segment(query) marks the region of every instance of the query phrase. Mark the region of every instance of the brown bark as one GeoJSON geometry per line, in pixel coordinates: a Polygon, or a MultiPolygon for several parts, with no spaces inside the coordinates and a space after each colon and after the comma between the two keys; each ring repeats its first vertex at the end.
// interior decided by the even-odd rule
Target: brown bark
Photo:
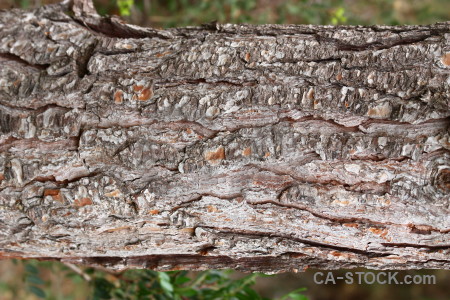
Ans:
{"type": "Polygon", "coordinates": [[[248,271],[275,272],[319,268],[365,267],[379,269],[450,268],[450,237],[449,199],[450,185],[449,99],[450,91],[450,24],[391,27],[266,25],[262,26],[209,24],[199,27],[158,30],[124,24],[118,18],[100,18],[87,1],[78,1],[73,5],[50,5],[34,11],[11,10],[0,12],[0,257],[41,258],[117,268],[189,269],[232,268],[248,271]]]}

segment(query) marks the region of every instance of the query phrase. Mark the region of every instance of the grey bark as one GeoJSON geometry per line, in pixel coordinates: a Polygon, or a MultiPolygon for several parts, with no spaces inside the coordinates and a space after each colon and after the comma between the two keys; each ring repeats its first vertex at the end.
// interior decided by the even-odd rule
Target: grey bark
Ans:
{"type": "Polygon", "coordinates": [[[40,258],[119,269],[144,267],[158,270],[228,268],[264,272],[301,271],[308,267],[327,269],[361,267],[377,269],[450,268],[450,142],[449,138],[450,52],[450,24],[392,27],[384,26],[226,25],[212,23],[197,27],[157,30],[125,24],[116,18],[100,18],[87,1],[77,1],[71,10],[68,4],[46,6],[33,11],[14,10],[0,11],[0,257],[40,258]]]}

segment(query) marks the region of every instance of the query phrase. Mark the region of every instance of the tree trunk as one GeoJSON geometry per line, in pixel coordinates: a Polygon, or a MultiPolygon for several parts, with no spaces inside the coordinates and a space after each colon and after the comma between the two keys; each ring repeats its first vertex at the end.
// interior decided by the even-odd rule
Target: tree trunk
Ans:
{"type": "Polygon", "coordinates": [[[72,5],[57,4],[30,11],[14,10],[0,11],[0,256],[4,258],[40,258],[112,268],[150,268],[159,270],[227,268],[268,272],[295,271],[310,267],[326,269],[361,267],[380,269],[450,268],[450,136],[450,23],[421,26],[384,26],[224,25],[212,23],[197,27],[157,30],[128,25],[115,18],[101,18],[85,0],[72,5]]]}

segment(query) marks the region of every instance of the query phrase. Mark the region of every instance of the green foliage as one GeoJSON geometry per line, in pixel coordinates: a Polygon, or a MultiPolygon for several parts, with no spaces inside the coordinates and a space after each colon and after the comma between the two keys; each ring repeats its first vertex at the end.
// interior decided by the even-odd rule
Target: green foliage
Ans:
{"type": "MultiPolygon", "coordinates": [[[[118,275],[119,280],[114,283],[109,282],[103,277],[98,277],[93,281],[94,293],[93,299],[105,299],[109,298],[116,299],[200,299],[264,299],[257,293],[251,287],[259,275],[255,273],[240,279],[234,280],[229,277],[231,271],[218,271],[214,270],[201,272],[194,276],[190,273],[186,271],[166,272],[157,272],[149,270],[130,270],[118,275]]],[[[95,272],[97,276],[103,276],[106,274],[99,272],[95,272]]]]}
{"type": "Polygon", "coordinates": [[[25,9],[26,9],[30,7],[30,0],[20,0],[20,6],[25,9]]]}
{"type": "Polygon", "coordinates": [[[346,23],[347,19],[344,15],[345,13],[345,9],[342,7],[338,7],[337,10],[336,8],[332,14],[331,22],[333,25],[344,24],[346,23]]]}
{"type": "Polygon", "coordinates": [[[26,287],[27,291],[33,294],[39,298],[45,299],[46,298],[46,294],[42,288],[42,287],[45,283],[40,277],[40,273],[38,267],[36,266],[36,262],[31,261],[25,264],[24,280],[26,287]]]}
{"type": "Polygon", "coordinates": [[[117,5],[119,9],[120,15],[125,16],[129,16],[131,13],[131,9],[134,4],[134,0],[115,0],[117,1],[117,5]]]}
{"type": "Polygon", "coordinates": [[[298,289],[293,291],[280,298],[280,300],[289,300],[287,299],[296,300],[308,300],[308,299],[304,294],[303,296],[302,292],[306,291],[306,288],[300,288],[298,289]]]}
{"type": "MultiPolygon", "coordinates": [[[[144,299],[167,300],[184,300],[188,299],[199,300],[213,300],[217,299],[230,300],[267,300],[252,288],[258,278],[269,275],[253,273],[237,279],[232,270],[211,270],[200,272],[177,271],[163,272],[158,272],[150,270],[129,270],[121,272],[107,272],[92,268],[86,268],[75,271],[58,262],[42,262],[29,260],[18,263],[17,268],[23,268],[23,281],[26,288],[26,294],[21,296],[27,298],[30,294],[39,299],[46,299],[50,300],[57,299],[75,299],[74,295],[67,295],[55,292],[55,288],[49,278],[49,274],[58,278],[65,278],[74,290],[85,289],[84,298],[92,300],[111,299],[123,300],[144,299]]],[[[302,288],[284,295],[280,300],[308,300],[302,293],[306,289],[302,288]]],[[[11,290],[7,283],[0,283],[0,291],[6,291],[11,290]]]]}
{"type": "MultiPolygon", "coordinates": [[[[94,0],[96,8],[101,15],[109,15],[118,14],[126,18],[127,22],[154,27],[171,27],[194,26],[216,20],[220,23],[249,23],[260,24],[264,23],[295,24],[356,24],[360,25],[383,24],[391,25],[406,24],[427,24],[446,21],[450,20],[450,0],[367,0],[363,1],[351,0],[328,0],[324,1],[310,0],[295,0],[277,1],[255,0],[94,0]]],[[[55,0],[34,1],[30,0],[5,0],[23,8],[34,8],[39,4],[45,4],[55,0]]]]}
{"type": "MultiPolygon", "coordinates": [[[[447,21],[450,17],[450,1],[446,0],[369,0],[365,1],[347,0],[329,0],[325,1],[299,0],[273,1],[269,2],[261,0],[151,0],[150,10],[144,11],[144,1],[135,0],[136,9],[145,15],[142,22],[146,25],[166,27],[198,25],[216,20],[220,23],[251,23],[260,24],[264,23],[297,24],[357,24],[361,25],[378,24],[389,24],[394,25],[404,23],[434,23],[440,21],[447,21]]],[[[104,2],[109,0],[95,0],[104,2]]]]}

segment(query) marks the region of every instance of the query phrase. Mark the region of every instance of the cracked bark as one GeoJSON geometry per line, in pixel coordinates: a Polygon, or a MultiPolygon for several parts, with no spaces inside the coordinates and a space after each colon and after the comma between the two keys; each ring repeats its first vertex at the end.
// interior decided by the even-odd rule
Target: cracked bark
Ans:
{"type": "Polygon", "coordinates": [[[116,18],[100,18],[87,0],[48,6],[32,11],[11,10],[0,13],[0,258],[40,258],[119,269],[145,267],[159,270],[225,268],[269,272],[296,271],[310,267],[327,269],[361,267],[380,269],[450,268],[450,177],[449,106],[450,84],[450,24],[392,27],[266,25],[262,26],[209,24],[198,27],[157,30],[125,24],[116,18]]]}

